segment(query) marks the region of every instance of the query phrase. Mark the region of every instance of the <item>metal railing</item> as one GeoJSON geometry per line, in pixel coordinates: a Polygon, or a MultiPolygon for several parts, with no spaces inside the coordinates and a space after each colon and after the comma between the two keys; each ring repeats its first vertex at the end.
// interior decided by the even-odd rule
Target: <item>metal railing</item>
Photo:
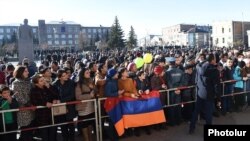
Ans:
{"type": "MultiPolygon", "coordinates": [[[[6,131],[5,120],[4,113],[9,112],[15,112],[27,110],[34,110],[38,109],[49,108],[45,106],[40,106],[22,107],[17,109],[1,110],[0,113],[2,114],[3,128],[3,132],[0,132],[0,136],[2,134],[6,134],[11,133],[23,131],[34,130],[38,129],[51,127],[63,125],[75,123],[82,122],[86,121],[95,120],[95,123],[97,127],[98,125],[98,110],[97,103],[96,99],[90,99],[92,100],[88,100],[74,101],[68,102],[56,104],[53,104],[51,108],[51,114],[52,124],[50,125],[41,126],[28,128],[16,130],[10,131],[6,131]],[[95,116],[96,117],[87,119],[72,121],[55,124],[54,119],[55,115],[54,117],[53,107],[56,107],[65,105],[69,105],[85,103],[87,102],[94,102],[94,106],[95,116]]],[[[100,129],[96,128],[96,137],[97,141],[99,141],[99,130],[100,129]]]]}
{"type": "MultiPolygon", "coordinates": [[[[102,113],[102,108],[101,101],[103,101],[107,99],[108,98],[98,98],[96,99],[86,100],[78,101],[74,101],[63,103],[57,104],[53,104],[52,107],[63,106],[61,105],[66,105],[79,104],[87,102],[94,102],[95,116],[94,118],[85,119],[83,120],[79,120],[67,122],[59,123],[55,124],[54,120],[53,109],[54,108],[51,108],[51,114],[52,124],[50,125],[34,127],[23,129],[16,130],[12,131],[6,131],[4,113],[9,112],[15,112],[27,110],[33,110],[45,108],[49,108],[45,106],[40,106],[24,107],[16,109],[2,110],[0,112],[2,114],[3,126],[3,132],[0,132],[0,135],[3,134],[18,132],[22,131],[33,130],[50,127],[57,126],[74,123],[83,122],[91,120],[95,120],[96,132],[96,137],[97,141],[102,141],[102,136],[103,138],[102,131],[102,119],[108,117],[107,115],[103,116],[102,113]]],[[[171,91],[182,90],[191,89],[197,87],[194,85],[190,86],[185,86],[174,88],[172,88],[164,90],[160,90],[159,92],[167,92],[167,104],[162,107],[165,108],[175,106],[188,104],[196,102],[196,97],[194,100],[183,102],[172,104],[170,104],[169,95],[171,91]]],[[[246,93],[249,93],[250,91],[246,91],[246,81],[244,81],[244,91],[225,95],[224,91],[225,87],[226,82],[227,83],[238,82],[235,80],[231,80],[222,82],[222,96],[220,97],[224,97],[238,95],[246,93]]],[[[238,81],[242,81],[244,80],[240,80],[238,81]]]]}

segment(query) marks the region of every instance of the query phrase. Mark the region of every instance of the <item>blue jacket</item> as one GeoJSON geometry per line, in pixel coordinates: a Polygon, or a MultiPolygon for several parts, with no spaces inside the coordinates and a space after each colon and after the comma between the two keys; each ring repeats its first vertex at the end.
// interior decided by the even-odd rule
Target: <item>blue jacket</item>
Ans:
{"type": "Polygon", "coordinates": [[[235,69],[233,76],[234,80],[237,80],[237,82],[236,82],[234,87],[238,88],[242,88],[243,90],[244,86],[244,85],[241,74],[241,69],[238,65],[235,69]]]}
{"type": "Polygon", "coordinates": [[[105,86],[105,91],[104,96],[107,97],[118,97],[118,80],[107,78],[105,86]]]}
{"type": "Polygon", "coordinates": [[[220,98],[220,85],[219,72],[217,68],[213,65],[208,63],[209,62],[203,62],[205,63],[201,63],[196,66],[197,71],[196,74],[197,93],[197,95],[202,99],[204,99],[213,100],[215,97],[220,98]]]}
{"type": "Polygon", "coordinates": [[[183,86],[184,72],[181,70],[175,67],[170,67],[166,72],[166,79],[165,79],[167,83],[168,88],[174,88],[178,87],[183,86]]]}

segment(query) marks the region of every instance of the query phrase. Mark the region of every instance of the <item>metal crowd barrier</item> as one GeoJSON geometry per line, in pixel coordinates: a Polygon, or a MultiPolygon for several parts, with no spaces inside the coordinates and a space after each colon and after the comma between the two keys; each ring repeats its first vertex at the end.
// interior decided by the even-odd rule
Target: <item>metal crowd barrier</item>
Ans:
{"type": "MultiPolygon", "coordinates": [[[[3,132],[0,132],[0,135],[3,134],[18,132],[23,131],[34,130],[44,128],[57,126],[69,124],[81,122],[92,120],[95,120],[96,127],[98,127],[98,110],[97,103],[96,99],[92,99],[90,100],[74,101],[68,102],[57,104],[53,104],[51,108],[51,112],[52,124],[50,125],[48,125],[36,127],[27,128],[19,130],[7,131],[6,133],[5,121],[4,117],[4,113],[9,112],[15,112],[27,110],[33,110],[45,108],[49,108],[45,106],[38,106],[24,107],[16,109],[5,110],[1,110],[0,113],[2,114],[3,126],[3,132]],[[94,102],[95,116],[96,117],[82,120],[78,120],[74,121],[66,122],[55,124],[54,120],[53,109],[52,107],[62,106],[64,105],[68,105],[84,103],[86,102],[94,102]]],[[[99,130],[100,129],[96,128],[96,137],[97,141],[99,141],[99,130]]]]}
{"type": "MultiPolygon", "coordinates": [[[[107,99],[108,98],[96,98],[98,99],[85,100],[79,101],[75,101],[57,104],[53,104],[52,107],[60,106],[65,105],[78,104],[86,102],[94,102],[95,114],[95,118],[93,118],[81,120],[67,122],[55,124],[54,121],[53,108],[51,108],[52,117],[52,125],[50,125],[35,127],[18,130],[12,131],[8,131],[6,132],[4,116],[4,113],[9,112],[16,112],[26,110],[32,110],[44,108],[48,108],[45,106],[36,106],[20,108],[16,109],[4,110],[0,111],[1,114],[2,112],[3,127],[4,131],[2,132],[0,132],[0,135],[10,133],[23,131],[32,130],[50,127],[57,126],[74,123],[82,122],[91,120],[95,120],[96,126],[96,137],[97,141],[102,141],[103,137],[102,132],[102,120],[103,118],[107,118],[109,116],[102,116],[102,108],[101,101],[103,101],[107,99]]],[[[169,93],[170,91],[183,90],[187,89],[196,88],[195,84],[191,86],[185,86],[174,88],[163,90],[158,91],[161,92],[167,92],[167,96],[168,102],[167,100],[167,105],[163,106],[163,108],[181,105],[183,105],[196,102],[196,97],[194,100],[185,102],[182,102],[174,104],[170,104],[169,97],[169,93]]],[[[244,91],[242,92],[234,93],[225,95],[224,91],[225,87],[225,84],[228,83],[236,82],[236,80],[231,80],[222,82],[222,96],[220,97],[224,97],[238,95],[250,92],[250,91],[246,91],[246,81],[244,81],[244,91]]],[[[238,80],[241,81],[243,80],[238,80]]]]}

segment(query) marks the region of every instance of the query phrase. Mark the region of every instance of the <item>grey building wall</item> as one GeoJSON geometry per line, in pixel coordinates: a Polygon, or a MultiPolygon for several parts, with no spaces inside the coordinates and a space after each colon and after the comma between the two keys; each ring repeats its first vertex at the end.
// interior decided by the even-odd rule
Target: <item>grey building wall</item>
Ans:
{"type": "MultiPolygon", "coordinates": [[[[72,49],[77,50],[79,46],[79,35],[81,32],[86,34],[87,37],[89,42],[88,45],[95,45],[96,40],[102,40],[107,41],[111,28],[111,27],[96,26],[81,26],[80,24],[70,21],[54,21],[47,23],[43,20],[38,20],[38,26],[32,26],[34,37],[35,49],[72,49]]],[[[20,25],[16,25],[12,26],[7,25],[5,26],[0,26],[0,46],[2,43],[4,38],[9,39],[10,39],[12,34],[16,32],[19,26],[20,25]]]]}

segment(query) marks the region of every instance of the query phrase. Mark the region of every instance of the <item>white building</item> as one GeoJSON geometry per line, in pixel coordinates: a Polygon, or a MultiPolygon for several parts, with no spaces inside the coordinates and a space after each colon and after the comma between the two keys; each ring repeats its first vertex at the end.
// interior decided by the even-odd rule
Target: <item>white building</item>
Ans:
{"type": "Polygon", "coordinates": [[[249,44],[250,40],[250,30],[247,30],[248,42],[248,47],[250,47],[250,42],[249,44]]]}
{"type": "Polygon", "coordinates": [[[148,35],[140,39],[139,40],[139,46],[144,47],[156,46],[160,46],[163,45],[162,40],[162,36],[160,35],[148,35]]]}
{"type": "Polygon", "coordinates": [[[249,30],[250,28],[250,22],[234,21],[221,21],[219,22],[214,22],[212,25],[213,32],[212,30],[213,45],[217,47],[229,47],[238,46],[242,46],[247,44],[247,30],[249,30]]]}
{"type": "Polygon", "coordinates": [[[178,24],[178,25],[167,27],[162,29],[162,32],[163,44],[167,46],[180,46],[199,47],[205,47],[209,46],[209,42],[211,29],[211,26],[200,26],[189,24],[178,24]]]}

